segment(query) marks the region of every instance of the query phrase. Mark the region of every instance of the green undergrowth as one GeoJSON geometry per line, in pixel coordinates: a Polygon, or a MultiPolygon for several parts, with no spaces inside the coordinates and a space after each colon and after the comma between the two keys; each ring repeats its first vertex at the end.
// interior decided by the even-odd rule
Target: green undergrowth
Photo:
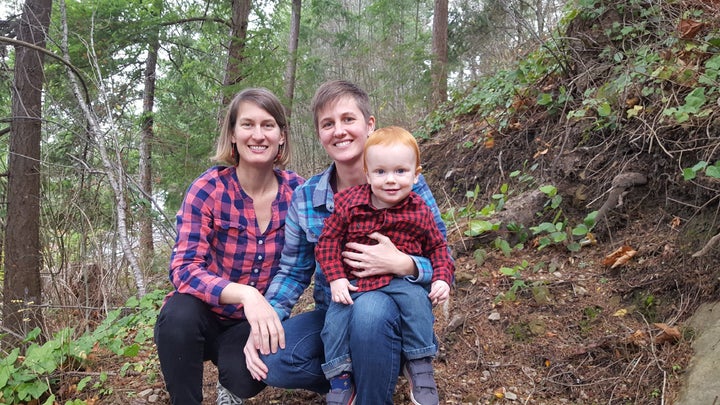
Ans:
{"type": "Polygon", "coordinates": [[[541,46],[519,59],[514,65],[482,78],[466,92],[453,94],[447,104],[427,115],[415,135],[428,139],[459,117],[473,114],[488,127],[484,137],[472,143],[479,148],[499,133],[508,134],[522,128],[524,116],[531,112],[541,112],[560,121],[584,123],[588,136],[608,136],[628,128],[643,127],[647,130],[648,123],[665,126],[694,124],[708,118],[717,107],[715,102],[720,94],[720,30],[711,6],[680,1],[654,2],[643,0],[581,0],[569,4],[559,25],[541,46]],[[589,62],[578,54],[592,54],[593,64],[604,66],[602,77],[593,77],[592,84],[580,86],[575,80],[584,73],[582,69],[589,62]],[[586,44],[574,35],[577,25],[596,37],[594,42],[586,44]],[[685,25],[703,27],[696,32],[681,31],[685,25]]]}
{"type": "MultiPolygon", "coordinates": [[[[75,373],[84,376],[73,386],[76,396],[82,396],[83,390],[93,389],[92,397],[112,393],[113,388],[106,384],[108,376],[105,372],[83,374],[83,370],[87,369],[99,352],[109,352],[125,360],[121,368],[121,374],[130,370],[141,372],[148,368],[147,360],[138,356],[142,348],[152,345],[153,326],[161,303],[166,291],[156,290],[139,299],[134,297],[129,298],[124,306],[109,312],[106,318],[92,331],[76,336],[74,328],[68,327],[57,332],[50,338],[40,343],[41,331],[36,329],[27,334],[20,346],[12,348],[0,358],[0,403],[9,404],[37,403],[50,405],[56,403],[59,399],[56,394],[59,384],[66,375],[75,373]]],[[[76,399],[66,403],[85,404],[86,401],[76,399]]],[[[152,372],[147,376],[152,379],[152,372]]]]}

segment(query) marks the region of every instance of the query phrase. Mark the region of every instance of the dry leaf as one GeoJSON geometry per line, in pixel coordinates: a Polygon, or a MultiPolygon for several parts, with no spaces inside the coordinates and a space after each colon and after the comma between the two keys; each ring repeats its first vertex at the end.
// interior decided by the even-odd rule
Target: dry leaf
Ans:
{"type": "Polygon", "coordinates": [[[492,138],[487,138],[484,143],[484,147],[487,149],[493,148],[494,146],[494,139],[492,138]]]}
{"type": "Polygon", "coordinates": [[[612,269],[625,264],[638,252],[631,247],[626,245],[617,249],[605,257],[603,261],[603,265],[607,266],[611,266],[612,269]]]}
{"type": "Polygon", "coordinates": [[[630,343],[632,343],[638,346],[643,346],[647,345],[646,335],[644,331],[640,330],[636,330],[633,334],[628,337],[627,340],[630,343]]]}
{"type": "Polygon", "coordinates": [[[654,338],[655,344],[662,344],[667,342],[674,343],[680,340],[682,336],[681,333],[677,327],[671,327],[666,324],[662,323],[654,323],[653,325],[662,330],[662,332],[654,338]]]}
{"type": "Polygon", "coordinates": [[[547,147],[546,149],[536,152],[533,156],[534,160],[535,159],[540,156],[545,155],[548,151],[547,147]]]}
{"type": "Polygon", "coordinates": [[[687,19],[683,19],[679,21],[678,29],[680,32],[680,37],[683,39],[691,39],[695,37],[699,31],[705,26],[704,22],[687,19]]]}
{"type": "Polygon", "coordinates": [[[680,226],[681,222],[681,220],[679,217],[675,216],[671,221],[670,225],[671,227],[671,229],[676,229],[680,226]]]}
{"type": "Polygon", "coordinates": [[[622,317],[626,316],[628,312],[626,308],[625,310],[624,308],[617,311],[613,314],[613,316],[618,317],[622,317]]]}

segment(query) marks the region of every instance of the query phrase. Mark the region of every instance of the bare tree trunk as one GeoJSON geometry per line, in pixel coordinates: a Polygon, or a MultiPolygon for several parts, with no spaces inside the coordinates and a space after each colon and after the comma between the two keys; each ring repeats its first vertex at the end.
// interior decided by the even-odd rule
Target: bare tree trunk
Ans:
{"type": "MultiPolygon", "coordinates": [[[[232,86],[243,80],[242,68],[248,25],[249,16],[251,11],[251,0],[232,0],[232,16],[230,37],[230,41],[228,49],[228,57],[223,84],[225,88],[232,86]]],[[[228,105],[233,95],[234,94],[223,94],[222,103],[223,106],[228,105]]]]}
{"type": "MultiPolygon", "coordinates": [[[[152,147],[154,140],[154,102],[156,82],[156,70],[159,45],[159,26],[153,32],[148,45],[148,56],[146,61],[143,97],[143,112],[140,148],[139,170],[140,174],[140,185],[142,192],[147,197],[142,200],[148,202],[141,205],[140,210],[141,223],[140,230],[140,264],[145,267],[149,267],[152,263],[154,256],[154,239],[152,209],[150,202],[153,194],[152,177],[152,147]]],[[[155,10],[161,14],[162,2],[155,1],[155,10]]]]}
{"type": "MultiPolygon", "coordinates": [[[[68,78],[73,92],[87,122],[88,137],[95,146],[100,155],[107,177],[115,198],[116,206],[116,224],[121,247],[124,257],[128,262],[133,273],[136,285],[138,296],[142,297],[147,293],[143,274],[129,236],[127,213],[127,201],[125,193],[127,187],[125,183],[127,177],[122,166],[123,161],[120,155],[120,146],[112,143],[118,141],[113,136],[108,137],[115,155],[112,160],[104,139],[102,133],[111,133],[115,131],[103,131],[92,106],[81,91],[77,77],[68,69],[68,78]]],[[[64,1],[60,1],[60,10],[62,14],[62,21],[63,35],[61,47],[65,59],[69,61],[68,46],[68,30],[65,5],[64,1]]],[[[100,86],[100,94],[110,94],[104,88],[99,68],[95,64],[98,85],[100,86]]],[[[93,43],[91,41],[89,52],[94,55],[93,43]]]]}
{"type": "MultiPolygon", "coordinates": [[[[6,329],[21,335],[43,324],[41,311],[32,309],[41,303],[41,286],[40,271],[42,264],[39,233],[40,217],[40,151],[42,123],[42,90],[44,82],[43,62],[45,58],[40,51],[16,45],[14,80],[12,99],[12,114],[9,163],[7,220],[4,259],[3,324],[6,329]]],[[[18,32],[18,40],[44,48],[46,43],[46,34],[49,24],[53,0],[26,0],[18,32]]]]}
{"type": "Polygon", "coordinates": [[[448,53],[447,45],[448,37],[448,0],[435,0],[434,5],[432,48],[434,58],[432,62],[431,70],[433,91],[432,99],[435,106],[439,105],[446,101],[447,97],[447,75],[448,53]]]}
{"type": "Polygon", "coordinates": [[[290,34],[288,46],[289,60],[287,62],[285,77],[285,95],[288,120],[291,117],[294,94],[296,71],[297,61],[297,53],[299,36],[301,13],[301,8],[302,0],[292,0],[292,9],[290,34]]]}

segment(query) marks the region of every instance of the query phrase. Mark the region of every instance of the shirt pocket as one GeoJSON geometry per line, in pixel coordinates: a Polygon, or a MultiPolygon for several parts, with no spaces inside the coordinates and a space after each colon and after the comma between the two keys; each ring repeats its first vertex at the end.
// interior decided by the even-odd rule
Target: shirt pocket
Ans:
{"type": "Polygon", "coordinates": [[[246,239],[246,229],[247,229],[246,225],[238,221],[224,220],[216,220],[214,224],[214,228],[219,240],[225,243],[232,242],[237,242],[241,237],[246,239]]]}
{"type": "Polygon", "coordinates": [[[323,223],[321,222],[318,224],[309,224],[306,234],[306,238],[308,242],[313,243],[317,243],[319,239],[319,237],[322,232],[323,227],[323,223]]]}
{"type": "Polygon", "coordinates": [[[365,236],[375,231],[378,227],[374,223],[361,220],[354,220],[348,224],[348,233],[351,235],[360,235],[365,236]]]}
{"type": "Polygon", "coordinates": [[[371,233],[382,229],[382,225],[385,219],[385,211],[368,212],[366,211],[353,212],[349,217],[347,231],[350,238],[366,236],[371,233]]]}

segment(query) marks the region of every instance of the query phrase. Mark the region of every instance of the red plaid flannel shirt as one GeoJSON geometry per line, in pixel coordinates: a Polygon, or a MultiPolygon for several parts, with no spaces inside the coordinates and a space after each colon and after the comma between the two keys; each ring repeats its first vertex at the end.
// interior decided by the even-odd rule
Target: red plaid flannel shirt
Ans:
{"type": "MultiPolygon", "coordinates": [[[[323,230],[315,250],[316,258],[326,277],[328,282],[345,277],[351,280],[356,278],[351,273],[352,269],[343,262],[341,254],[347,242],[356,242],[364,244],[376,244],[367,235],[374,232],[378,232],[390,238],[399,250],[410,255],[427,257],[431,260],[433,268],[432,281],[443,280],[452,285],[454,263],[449,253],[445,239],[435,224],[433,215],[422,198],[413,191],[405,200],[393,207],[382,209],[373,208],[370,201],[371,195],[370,186],[366,184],[344,190],[336,194],[334,212],[325,221],[323,230]]],[[[357,279],[358,291],[369,291],[386,286],[394,276],[381,275],[357,279]]]]}

